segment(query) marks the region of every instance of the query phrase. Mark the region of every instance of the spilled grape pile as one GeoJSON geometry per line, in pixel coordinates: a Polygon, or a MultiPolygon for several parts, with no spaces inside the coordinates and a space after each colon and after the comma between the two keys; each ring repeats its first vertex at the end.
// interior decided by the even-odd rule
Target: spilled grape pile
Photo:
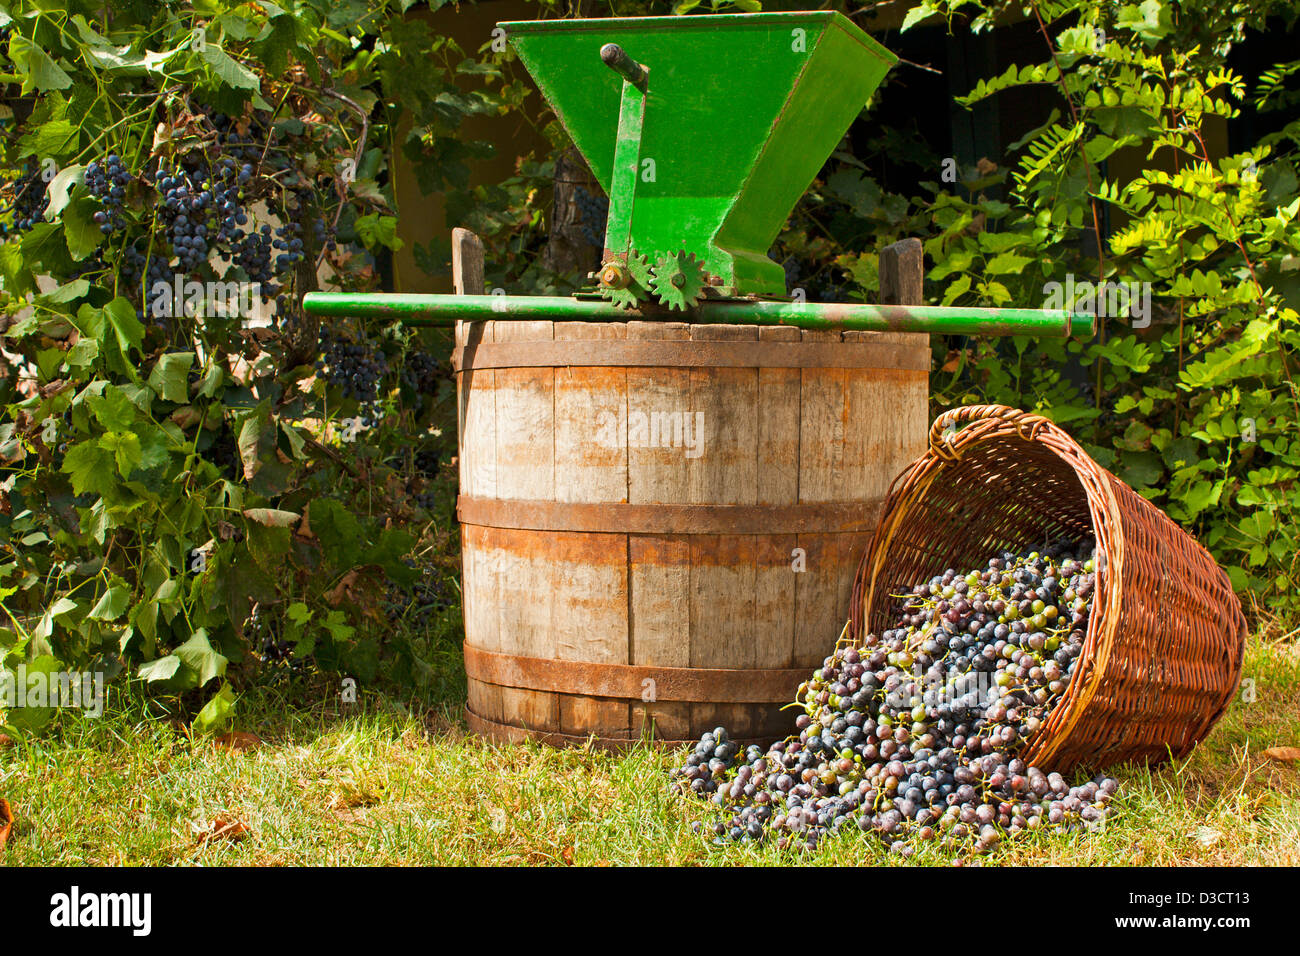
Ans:
{"type": "Polygon", "coordinates": [[[798,690],[797,734],[767,748],[741,748],[721,727],[703,736],[683,766],[671,771],[677,788],[714,803],[722,815],[711,831],[718,842],[776,840],[779,846],[815,848],[826,837],[851,828],[878,835],[895,852],[910,856],[919,841],[939,840],[946,846],[988,851],[1009,834],[1045,828],[1098,827],[1118,784],[1105,776],[1073,787],[1060,775],[1029,766],[1018,756],[1063,696],[1080,658],[1095,587],[1094,558],[1083,558],[1081,546],[1064,544],[1022,554],[1004,553],[966,574],[950,569],[907,594],[897,625],[855,645],[842,644],[798,690]]]}

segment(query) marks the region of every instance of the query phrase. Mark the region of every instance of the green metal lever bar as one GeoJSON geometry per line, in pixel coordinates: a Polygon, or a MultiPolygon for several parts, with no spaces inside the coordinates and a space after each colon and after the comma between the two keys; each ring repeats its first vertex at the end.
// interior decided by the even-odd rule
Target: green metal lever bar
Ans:
{"type": "MultiPolygon", "coordinates": [[[[1062,310],[788,302],[764,300],[705,300],[680,319],[675,313],[670,319],[704,323],[786,326],[812,330],[894,331],[981,336],[1020,335],[1063,338],[1090,338],[1095,332],[1095,319],[1089,315],[1062,310]]],[[[331,317],[390,317],[418,326],[450,326],[459,321],[537,320],[611,322],[666,319],[662,311],[623,309],[605,300],[547,296],[339,293],[310,292],[303,297],[303,309],[310,314],[331,317]]]]}

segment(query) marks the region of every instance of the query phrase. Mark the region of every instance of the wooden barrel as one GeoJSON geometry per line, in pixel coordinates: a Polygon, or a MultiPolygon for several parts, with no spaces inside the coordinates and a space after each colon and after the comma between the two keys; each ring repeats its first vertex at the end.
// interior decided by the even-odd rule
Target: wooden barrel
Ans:
{"type": "Polygon", "coordinates": [[[908,333],[802,332],[798,329],[635,321],[623,323],[491,321],[460,324],[454,359],[459,385],[459,455],[468,723],[474,731],[514,741],[529,736],[553,743],[582,742],[591,735],[614,746],[653,733],[659,740],[688,740],[721,723],[738,739],[771,741],[789,732],[791,717],[778,711],[828,652],[847,619],[855,571],[892,479],[926,448],[928,336],[908,333]]]}

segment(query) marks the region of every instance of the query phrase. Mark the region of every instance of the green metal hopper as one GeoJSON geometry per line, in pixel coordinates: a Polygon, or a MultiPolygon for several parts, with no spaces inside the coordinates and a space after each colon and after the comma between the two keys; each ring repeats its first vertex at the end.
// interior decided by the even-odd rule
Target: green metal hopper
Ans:
{"type": "Polygon", "coordinates": [[[303,308],[317,315],[402,315],[412,323],[447,325],[459,320],[532,318],[541,311],[554,320],[617,321],[630,318],[683,318],[719,323],[778,324],[815,329],[896,330],[985,334],[1090,335],[1092,318],[1063,311],[822,304],[789,301],[783,269],[766,255],[792,208],[897,59],[836,11],[703,16],[560,20],[501,23],[528,70],[609,195],[609,214],[597,287],[573,298],[493,297],[491,302],[443,295],[307,294],[303,308]]]}
{"type": "Polygon", "coordinates": [[[766,255],[788,214],[896,59],[840,14],[823,12],[503,23],[521,59],[600,181],[608,185],[610,208],[605,244],[605,261],[638,253],[655,263],[682,250],[696,254],[714,288],[723,295],[786,295],[785,272],[766,255]],[[600,55],[611,44],[640,69],[630,80],[600,55]]]}

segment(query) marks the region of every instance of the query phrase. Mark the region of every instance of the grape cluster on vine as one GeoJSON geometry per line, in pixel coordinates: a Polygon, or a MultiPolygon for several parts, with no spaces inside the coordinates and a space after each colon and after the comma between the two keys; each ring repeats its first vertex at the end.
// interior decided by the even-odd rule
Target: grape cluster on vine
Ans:
{"type": "Polygon", "coordinates": [[[750,746],[742,755],[723,727],[705,735],[673,777],[679,789],[709,800],[726,815],[712,827],[718,840],[764,840],[774,833],[779,846],[815,847],[825,837],[852,827],[879,836],[896,852],[911,855],[918,841],[941,840],[949,847],[972,843],[983,852],[1017,831],[1098,825],[1118,784],[1105,776],[1077,786],[1025,763],[1019,756],[1063,697],[1080,658],[1095,589],[1094,561],[1075,557],[1070,546],[1018,555],[1007,552],[966,574],[951,569],[912,589],[893,628],[838,648],[799,690],[798,734],[764,749],[750,746]]]}
{"type": "Polygon", "coordinates": [[[364,406],[377,400],[381,381],[390,373],[387,357],[379,346],[372,342],[359,342],[337,336],[327,330],[323,330],[320,339],[320,357],[316,363],[316,368],[330,384],[340,387],[346,397],[354,399],[364,406]]]}
{"type": "MultiPolygon", "coordinates": [[[[281,290],[285,278],[306,256],[300,223],[292,220],[306,208],[305,192],[299,187],[278,225],[254,223],[249,205],[259,176],[285,171],[288,161],[281,151],[269,149],[277,140],[275,132],[266,132],[267,143],[261,146],[250,137],[261,129],[255,120],[245,132],[226,115],[216,114],[210,117],[215,136],[214,159],[198,148],[184,153],[142,180],[153,188],[155,221],[161,228],[152,238],[126,243],[121,277],[129,290],[141,289],[139,316],[153,315],[155,303],[154,287],[160,280],[169,286],[174,278],[192,276],[215,256],[242,271],[248,282],[256,284],[262,300],[276,302],[276,313],[282,316],[291,312],[281,290]]],[[[119,156],[113,152],[87,166],[86,184],[90,194],[104,206],[93,215],[105,236],[124,230],[123,205],[132,176],[119,156]]],[[[329,231],[322,217],[311,221],[317,241],[328,241],[329,231]]]]}
{"type": "Polygon", "coordinates": [[[421,394],[433,391],[441,370],[440,364],[433,354],[421,350],[407,352],[402,370],[402,381],[417,393],[421,394]]]}
{"type": "MultiPolygon", "coordinates": [[[[436,567],[426,566],[421,569],[421,577],[412,587],[405,588],[395,583],[388,584],[383,602],[386,616],[390,622],[404,621],[409,631],[416,632],[431,627],[438,616],[456,604],[455,588],[448,584],[446,574],[436,567]]],[[[405,558],[403,563],[412,568],[418,567],[413,559],[405,558]]]]}
{"type": "Polygon", "coordinates": [[[26,172],[12,183],[13,198],[7,211],[12,214],[12,222],[5,224],[0,222],[0,234],[8,233],[19,234],[26,232],[42,220],[49,203],[47,185],[40,168],[33,163],[29,163],[26,172]]]}
{"type": "Polygon", "coordinates": [[[574,199],[580,213],[580,225],[584,239],[588,244],[603,249],[608,212],[608,201],[605,197],[594,194],[579,184],[574,191],[574,199]]]}
{"type": "Polygon", "coordinates": [[[88,165],[84,174],[84,183],[90,195],[100,201],[104,208],[96,211],[92,219],[99,227],[101,233],[108,237],[126,226],[122,211],[127,188],[132,178],[118,154],[110,153],[102,162],[95,160],[88,165]]]}

